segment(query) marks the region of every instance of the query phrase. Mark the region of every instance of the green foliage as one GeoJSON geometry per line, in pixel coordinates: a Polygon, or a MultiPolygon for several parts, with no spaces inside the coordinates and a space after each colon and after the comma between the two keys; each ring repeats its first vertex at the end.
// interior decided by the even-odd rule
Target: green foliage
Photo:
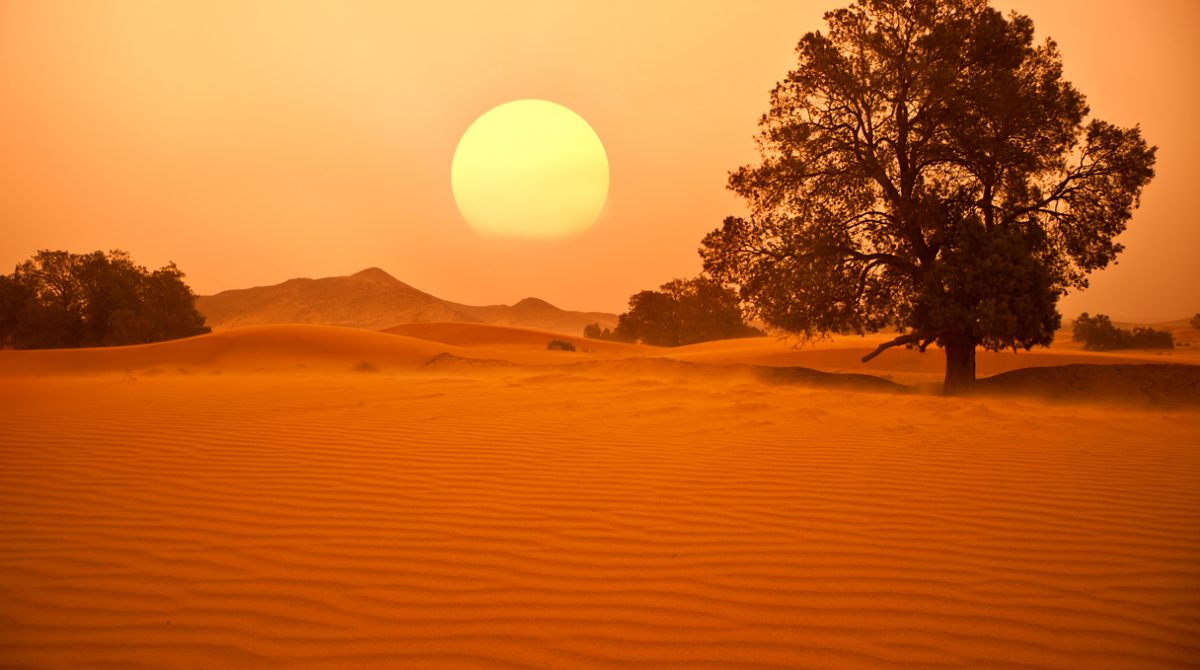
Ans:
{"type": "Polygon", "coordinates": [[[1132,330],[1122,329],[1113,325],[1108,315],[1098,314],[1093,318],[1085,311],[1074,322],[1072,337],[1073,341],[1084,342],[1084,349],[1102,351],[1120,349],[1171,348],[1175,346],[1173,335],[1169,332],[1143,327],[1136,327],[1132,330]]]}
{"type": "MultiPolygon", "coordinates": [[[[638,341],[656,346],[675,346],[713,340],[763,335],[761,331],[745,324],[736,293],[709,279],[701,277],[692,279],[676,279],[661,286],[659,291],[642,291],[630,297],[628,312],[620,315],[617,327],[610,333],[606,330],[599,333],[601,338],[632,342],[638,341]]],[[[584,331],[596,334],[598,326],[584,331]]]]}
{"type": "Polygon", "coordinates": [[[23,349],[105,346],[153,342],[209,332],[202,315],[194,309],[195,296],[183,281],[183,275],[173,263],[154,271],[135,264],[125,252],[73,254],[63,251],[44,250],[17,266],[12,274],[0,276],[0,346],[23,349]]]}
{"type": "Polygon", "coordinates": [[[1200,312],[1192,317],[1189,323],[1192,328],[1196,329],[1200,329],[1200,312]]]}
{"type": "Polygon", "coordinates": [[[738,289],[751,314],[772,326],[807,337],[894,329],[903,334],[890,344],[966,346],[970,355],[947,361],[947,386],[973,381],[974,346],[995,349],[1047,345],[1060,322],[1056,301],[1070,289],[1086,287],[1088,273],[1106,267],[1122,249],[1114,238],[1124,230],[1152,173],[1156,155],[1136,127],[1123,129],[1088,117],[1085,97],[1063,78],[1061,57],[1053,41],[1035,42],[1032,20],[1016,13],[1006,17],[982,0],[864,0],[826,14],[829,31],[804,35],[797,48],[798,64],[773,90],[758,138],[762,162],[733,171],[728,186],[748,203],[749,217],[731,217],[704,238],[700,251],[707,274],[738,289]]]}
{"type": "Polygon", "coordinates": [[[571,342],[559,339],[553,339],[548,343],[547,350],[557,350],[573,352],[576,351],[575,345],[571,342]]]}

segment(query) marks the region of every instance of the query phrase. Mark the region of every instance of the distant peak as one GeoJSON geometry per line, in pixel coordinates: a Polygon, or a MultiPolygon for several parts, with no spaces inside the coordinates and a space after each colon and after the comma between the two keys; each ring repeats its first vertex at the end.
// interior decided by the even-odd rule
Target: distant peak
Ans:
{"type": "Polygon", "coordinates": [[[398,282],[397,279],[378,267],[369,267],[350,276],[354,278],[391,282],[398,282]]]}
{"type": "Polygon", "coordinates": [[[551,304],[541,299],[533,297],[528,297],[519,301],[514,307],[527,307],[552,308],[557,309],[551,304]]]}

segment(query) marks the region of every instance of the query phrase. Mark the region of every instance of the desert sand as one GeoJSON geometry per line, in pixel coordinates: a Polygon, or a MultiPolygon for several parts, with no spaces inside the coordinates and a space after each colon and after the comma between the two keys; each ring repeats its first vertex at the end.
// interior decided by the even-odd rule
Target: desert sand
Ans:
{"type": "MultiPolygon", "coordinates": [[[[1178,668],[1200,662],[1200,405],[1189,395],[1199,348],[1097,355],[1063,343],[1042,352],[980,354],[980,377],[1043,365],[1176,363],[1177,399],[1133,393],[1045,399],[1033,393],[946,398],[922,392],[941,376],[941,353],[891,350],[865,366],[857,361],[876,342],[845,337],[796,350],[771,338],[712,343],[672,350],[571,338],[579,352],[546,351],[548,333],[466,324],[404,326],[388,333],[313,326],[243,328],[176,342],[103,350],[0,352],[0,666],[28,668],[1178,668]],[[825,372],[867,374],[895,382],[828,384],[801,376],[764,374],[760,366],[803,366],[825,372]]],[[[1038,385],[1066,384],[1051,374],[1038,385]]]]}

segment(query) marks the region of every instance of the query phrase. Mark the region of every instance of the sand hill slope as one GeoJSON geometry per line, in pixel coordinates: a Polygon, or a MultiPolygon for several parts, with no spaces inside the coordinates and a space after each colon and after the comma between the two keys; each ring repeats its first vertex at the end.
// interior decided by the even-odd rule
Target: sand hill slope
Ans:
{"type": "MultiPolygon", "coordinates": [[[[945,368],[941,351],[918,352],[901,348],[891,349],[864,365],[860,359],[885,337],[840,337],[799,347],[769,336],[668,348],[598,340],[540,330],[473,323],[417,323],[397,326],[381,331],[310,325],[247,326],[180,340],[138,346],[65,350],[0,351],[0,376],[166,372],[381,371],[395,374],[434,365],[445,371],[468,365],[472,370],[503,366],[592,372],[600,376],[648,374],[720,379],[749,378],[762,382],[873,390],[892,389],[936,395],[945,368]],[[555,351],[547,346],[554,340],[570,343],[576,351],[555,351]]],[[[1170,351],[1087,352],[1074,345],[1026,352],[978,352],[979,391],[1063,400],[1096,400],[1165,406],[1200,406],[1200,349],[1189,348],[1170,351]]]]}
{"type": "MultiPolygon", "coordinates": [[[[1048,405],[1028,397],[944,398],[914,393],[850,392],[787,378],[797,357],[835,369],[861,341],[831,342],[799,352],[766,338],[699,345],[678,352],[638,346],[572,353],[545,349],[549,333],[466,324],[409,327],[403,335],[315,326],[243,328],[159,345],[76,351],[0,352],[0,667],[233,669],[448,668],[958,668],[1147,669],[1192,667],[1200,656],[1200,449],[1200,410],[1134,406],[1048,405]],[[786,379],[758,379],[764,361],[786,379]]],[[[919,371],[929,358],[901,350],[881,355],[882,365],[919,371]]],[[[1120,373],[1119,357],[1092,357],[1120,373]]]]}
{"type": "MultiPolygon", "coordinates": [[[[381,332],[470,348],[484,348],[508,352],[525,351],[544,351],[552,339],[571,343],[580,352],[587,354],[600,354],[606,356],[642,356],[663,355],[667,350],[657,347],[585,338],[577,334],[569,335],[542,330],[485,324],[449,323],[416,323],[400,325],[381,332]]],[[[561,362],[562,356],[544,357],[544,362],[561,362]]]]}
{"type": "Polygon", "coordinates": [[[613,314],[566,311],[534,298],[527,298],[514,305],[472,306],[446,301],[407,285],[378,268],[370,268],[348,276],[313,279],[292,279],[277,285],[225,291],[198,299],[197,306],[214,330],[253,325],[286,324],[319,324],[371,329],[380,329],[406,323],[448,322],[491,323],[577,334],[589,323],[598,322],[605,326],[614,326],[617,317],[613,314]]]}
{"type": "Polygon", "coordinates": [[[0,351],[0,375],[24,376],[114,373],[139,374],[303,371],[348,371],[358,368],[370,370],[385,366],[392,369],[418,368],[440,353],[467,354],[456,347],[371,331],[338,327],[337,326],[257,326],[234,329],[186,339],[136,346],[85,349],[0,351]]]}

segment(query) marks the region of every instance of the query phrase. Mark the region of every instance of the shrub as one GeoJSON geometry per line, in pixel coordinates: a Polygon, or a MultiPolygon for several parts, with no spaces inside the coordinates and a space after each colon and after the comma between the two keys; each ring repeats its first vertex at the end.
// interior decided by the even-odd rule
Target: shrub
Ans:
{"type": "Polygon", "coordinates": [[[571,342],[559,339],[554,339],[549,342],[547,348],[549,350],[557,350],[573,352],[576,351],[575,345],[571,342]]]}

